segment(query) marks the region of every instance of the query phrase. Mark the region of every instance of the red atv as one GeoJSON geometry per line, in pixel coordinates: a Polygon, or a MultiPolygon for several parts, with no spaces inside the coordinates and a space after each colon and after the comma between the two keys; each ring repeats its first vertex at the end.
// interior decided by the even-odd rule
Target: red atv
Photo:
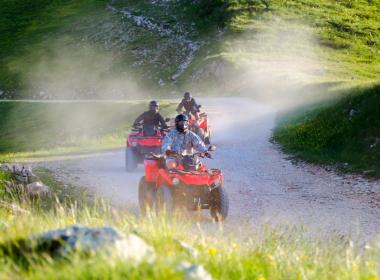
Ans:
{"type": "Polygon", "coordinates": [[[138,164],[143,162],[146,155],[150,155],[152,153],[161,153],[161,146],[165,131],[166,130],[160,130],[153,126],[146,126],[144,127],[134,127],[131,133],[128,137],[126,143],[125,164],[127,172],[130,172],[136,169],[138,164]]]}
{"type": "MultiPolygon", "coordinates": [[[[217,169],[209,169],[199,161],[199,157],[205,157],[201,152],[191,156],[173,155],[168,156],[158,155],[154,155],[145,159],[144,163],[145,167],[145,175],[141,178],[139,186],[139,203],[141,211],[145,213],[147,209],[155,209],[159,212],[165,209],[169,215],[176,209],[185,208],[189,210],[206,209],[210,209],[211,216],[217,221],[223,221],[228,215],[229,202],[227,194],[223,187],[224,179],[221,170],[217,169]]],[[[209,150],[215,150],[213,147],[209,150]]]]}
{"type": "Polygon", "coordinates": [[[211,144],[211,130],[208,124],[208,119],[207,114],[203,112],[199,114],[199,119],[197,120],[192,114],[188,114],[189,120],[189,126],[190,130],[197,134],[202,140],[207,145],[211,144]]]}

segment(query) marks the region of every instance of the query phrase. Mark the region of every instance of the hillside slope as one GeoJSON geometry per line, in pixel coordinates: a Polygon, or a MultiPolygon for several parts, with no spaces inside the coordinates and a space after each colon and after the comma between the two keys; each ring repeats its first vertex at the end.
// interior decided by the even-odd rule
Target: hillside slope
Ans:
{"type": "Polygon", "coordinates": [[[0,16],[0,83],[1,97],[14,98],[30,97],[39,98],[98,98],[139,96],[143,93],[165,94],[185,88],[206,91],[215,90],[227,94],[251,91],[257,82],[252,83],[252,75],[260,77],[260,73],[278,76],[288,68],[292,68],[291,72],[283,74],[289,79],[310,83],[332,81],[357,81],[375,79],[379,76],[380,24],[380,6],[378,0],[370,1],[359,0],[355,1],[300,0],[292,1],[275,0],[271,1],[258,0],[178,1],[122,1],[88,0],[74,1],[40,0],[27,3],[21,0],[13,1],[6,0],[2,5],[0,16]],[[294,60],[298,65],[294,75],[294,60]],[[259,71],[251,72],[252,67],[259,71]]]}
{"type": "Polygon", "coordinates": [[[374,84],[349,90],[346,97],[332,103],[320,107],[307,110],[298,113],[281,116],[281,120],[274,134],[274,139],[283,145],[285,151],[290,152],[300,158],[319,163],[326,163],[335,165],[341,169],[347,171],[360,171],[367,175],[380,177],[380,84],[374,84]]]}

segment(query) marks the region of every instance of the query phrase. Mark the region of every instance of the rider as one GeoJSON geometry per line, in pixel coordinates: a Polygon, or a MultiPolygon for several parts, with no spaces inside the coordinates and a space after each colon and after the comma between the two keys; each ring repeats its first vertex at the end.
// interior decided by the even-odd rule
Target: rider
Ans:
{"type": "Polygon", "coordinates": [[[184,95],[184,97],[177,107],[176,111],[180,114],[182,112],[182,108],[186,109],[185,110],[185,112],[190,113],[194,115],[196,119],[199,119],[199,114],[197,114],[201,111],[199,110],[200,106],[197,104],[195,100],[192,96],[190,92],[185,92],[184,95]]]}
{"type": "Polygon", "coordinates": [[[157,101],[153,100],[149,102],[149,111],[146,111],[141,114],[134,122],[133,127],[137,127],[141,124],[143,124],[144,128],[149,126],[150,127],[154,127],[158,128],[159,127],[163,129],[169,128],[168,127],[165,122],[165,121],[159,112],[159,104],[157,101]]]}
{"type": "Polygon", "coordinates": [[[193,154],[193,148],[199,152],[204,153],[206,157],[210,157],[210,154],[208,153],[208,149],[204,143],[199,137],[199,136],[188,129],[189,125],[188,117],[184,114],[179,114],[175,119],[175,129],[171,129],[168,134],[164,137],[162,146],[161,148],[163,153],[169,154],[172,152],[183,155],[185,152],[187,156],[193,154]]]}

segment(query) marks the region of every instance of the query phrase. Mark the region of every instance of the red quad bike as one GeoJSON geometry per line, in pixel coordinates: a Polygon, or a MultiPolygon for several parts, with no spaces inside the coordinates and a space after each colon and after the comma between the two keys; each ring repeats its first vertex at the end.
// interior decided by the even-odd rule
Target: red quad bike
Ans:
{"type": "MultiPolygon", "coordinates": [[[[139,186],[139,202],[140,208],[143,214],[149,209],[155,209],[159,212],[165,209],[169,215],[177,209],[184,208],[189,210],[206,209],[210,209],[211,216],[214,220],[219,221],[225,220],[228,214],[229,204],[227,193],[223,187],[224,179],[221,170],[217,169],[209,169],[199,161],[199,157],[205,157],[201,152],[191,156],[182,156],[178,155],[172,156],[154,155],[144,160],[145,170],[145,175],[141,178],[139,186]]],[[[216,150],[213,146],[210,150],[216,150]]]]}
{"type": "MultiPolygon", "coordinates": [[[[190,130],[197,134],[207,145],[211,144],[211,130],[209,126],[207,114],[205,112],[199,113],[199,119],[197,120],[194,115],[189,112],[185,112],[189,119],[189,126],[190,130]]],[[[201,105],[199,105],[200,109],[201,105]]]]}
{"type": "Polygon", "coordinates": [[[135,170],[138,164],[143,162],[144,158],[152,153],[161,153],[161,146],[165,131],[161,131],[153,126],[147,126],[143,128],[141,127],[135,127],[130,134],[127,139],[126,144],[125,163],[126,171],[130,172],[135,170]]]}

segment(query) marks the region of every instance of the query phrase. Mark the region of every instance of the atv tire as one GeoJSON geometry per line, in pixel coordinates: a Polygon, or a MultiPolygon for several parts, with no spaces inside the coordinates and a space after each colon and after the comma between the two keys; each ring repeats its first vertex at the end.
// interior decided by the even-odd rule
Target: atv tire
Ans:
{"type": "Polygon", "coordinates": [[[227,217],[229,208],[229,201],[228,196],[224,188],[223,187],[219,187],[217,188],[212,190],[210,194],[210,213],[213,219],[218,222],[224,221],[227,217]]]}
{"type": "Polygon", "coordinates": [[[132,148],[128,147],[126,149],[125,160],[125,164],[126,170],[127,172],[131,172],[135,170],[137,167],[137,159],[135,153],[132,148]]]}
{"type": "Polygon", "coordinates": [[[167,185],[161,185],[158,189],[156,195],[156,207],[157,213],[165,213],[169,216],[173,215],[174,209],[174,204],[173,197],[172,193],[170,189],[167,185]]]}
{"type": "Polygon", "coordinates": [[[145,181],[145,176],[144,176],[140,179],[139,186],[139,195],[138,193],[139,199],[139,204],[142,215],[145,215],[148,211],[152,211],[154,207],[155,199],[155,187],[153,183],[149,183],[145,181]]]}

